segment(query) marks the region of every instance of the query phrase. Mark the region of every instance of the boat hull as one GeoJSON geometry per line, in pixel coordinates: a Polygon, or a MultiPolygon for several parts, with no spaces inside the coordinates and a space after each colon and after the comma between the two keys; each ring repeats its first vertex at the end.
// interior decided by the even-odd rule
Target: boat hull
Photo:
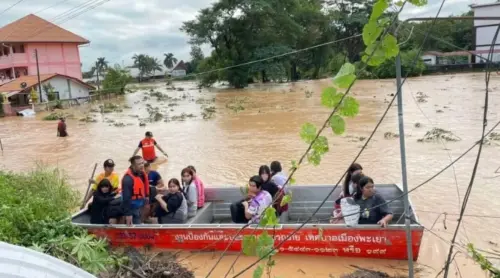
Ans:
{"type": "MultiPolygon", "coordinates": [[[[267,232],[275,237],[275,246],[281,243],[285,238],[290,237],[283,245],[278,247],[279,253],[285,253],[315,255],[390,259],[407,260],[406,234],[402,227],[396,227],[385,229],[371,227],[347,227],[340,225],[321,225],[305,227],[295,234],[291,235],[297,227],[286,227],[295,225],[283,225],[278,229],[267,229],[267,232]]],[[[139,227],[112,227],[88,228],[89,232],[99,237],[108,239],[113,246],[150,247],[164,249],[178,249],[207,251],[218,250],[241,251],[243,236],[262,233],[265,229],[248,227],[238,234],[240,229],[235,227],[219,228],[198,227],[184,228],[167,227],[158,225],[158,227],[143,228],[139,227]]],[[[413,259],[417,261],[423,230],[417,228],[412,230],[412,241],[413,259]]]]}

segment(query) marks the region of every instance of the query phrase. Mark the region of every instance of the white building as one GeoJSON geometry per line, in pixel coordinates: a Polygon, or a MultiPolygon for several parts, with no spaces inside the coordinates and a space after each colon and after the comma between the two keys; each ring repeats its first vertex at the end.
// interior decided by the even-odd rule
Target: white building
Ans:
{"type": "Polygon", "coordinates": [[[437,52],[431,51],[427,51],[429,52],[425,52],[421,57],[423,61],[426,65],[436,65],[437,63],[437,58],[439,54],[437,52]]]}
{"type": "MultiPolygon", "coordinates": [[[[474,28],[475,40],[474,45],[476,54],[486,58],[488,57],[488,53],[492,45],[492,41],[496,32],[500,20],[484,20],[474,19],[474,28]]],[[[474,17],[500,17],[500,2],[495,2],[497,3],[470,5],[474,12],[474,17]]],[[[494,44],[494,48],[495,52],[493,55],[492,60],[494,62],[500,62],[500,33],[494,44]]],[[[485,61],[476,56],[475,61],[477,63],[485,62],[485,61]]]]}
{"type": "Polygon", "coordinates": [[[177,63],[177,64],[172,70],[170,74],[173,77],[181,77],[186,76],[187,71],[187,67],[183,61],[182,60],[177,63]]]}

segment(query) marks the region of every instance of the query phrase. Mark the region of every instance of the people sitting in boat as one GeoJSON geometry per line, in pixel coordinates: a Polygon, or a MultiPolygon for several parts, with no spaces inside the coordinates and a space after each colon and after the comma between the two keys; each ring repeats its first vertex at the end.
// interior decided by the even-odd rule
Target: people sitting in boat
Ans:
{"type": "Polygon", "coordinates": [[[166,224],[183,223],[187,220],[188,212],[188,208],[186,199],[180,185],[179,180],[174,178],[168,181],[168,191],[165,195],[161,194],[157,194],[155,198],[159,205],[155,210],[155,216],[158,217],[158,223],[162,224],[166,224]]]}
{"type": "Polygon", "coordinates": [[[145,172],[146,172],[148,176],[149,184],[151,187],[155,187],[162,184],[163,183],[161,175],[156,170],[152,169],[152,164],[149,162],[145,162],[144,165],[145,172]]]}
{"type": "Polygon", "coordinates": [[[287,176],[282,172],[282,167],[280,162],[278,161],[273,161],[270,166],[271,174],[271,180],[280,188],[282,188],[285,184],[287,180],[287,176]]]}
{"type": "Polygon", "coordinates": [[[105,179],[109,180],[112,186],[112,191],[117,193],[120,186],[120,182],[119,175],[115,172],[114,171],[115,164],[113,160],[111,159],[106,159],[103,164],[104,172],[100,173],[95,179],[90,179],[88,182],[92,184],[91,191],[88,195],[87,200],[84,201],[87,203],[87,207],[91,202],[91,199],[93,195],[97,188],[97,185],[104,179],[105,179]]]}
{"type": "Polygon", "coordinates": [[[279,188],[271,179],[271,172],[270,168],[266,165],[262,165],[259,169],[259,176],[261,177],[263,184],[261,189],[265,190],[270,193],[273,198],[274,198],[276,194],[279,190],[279,188]]]}
{"type": "Polygon", "coordinates": [[[196,170],[194,166],[190,165],[191,166],[186,167],[192,170],[194,175],[194,180],[197,190],[197,205],[198,209],[200,209],[204,206],[205,202],[204,184],[203,182],[198,175],[196,170]]]}
{"type": "Polygon", "coordinates": [[[265,190],[262,189],[263,181],[259,176],[254,176],[250,178],[248,186],[248,197],[238,202],[231,204],[230,208],[231,212],[232,221],[235,223],[248,223],[257,224],[260,222],[261,216],[265,209],[271,205],[273,200],[271,194],[265,190]]]}
{"type": "Polygon", "coordinates": [[[190,218],[195,216],[197,211],[198,205],[198,199],[197,201],[198,196],[197,189],[194,180],[194,175],[193,171],[189,168],[184,168],[181,173],[183,186],[183,190],[185,194],[187,200],[188,210],[188,217],[190,218]]]}
{"type": "Polygon", "coordinates": [[[122,187],[121,191],[122,197],[122,205],[123,213],[125,217],[125,221],[127,225],[137,224],[141,224],[141,212],[143,208],[149,201],[149,180],[144,170],[144,159],[140,156],[134,156],[129,159],[130,166],[122,179],[122,187]]]}
{"type": "MultiPolygon", "coordinates": [[[[343,220],[341,212],[341,208],[340,203],[341,203],[341,199],[346,197],[339,197],[336,201],[333,213],[333,217],[331,218],[330,223],[334,224],[338,224],[343,223],[343,220]]],[[[359,183],[361,179],[365,175],[361,172],[358,172],[351,177],[351,182],[350,182],[355,190],[353,192],[353,196],[356,192],[360,191],[359,187],[359,183]]]]}
{"type": "Polygon", "coordinates": [[[352,180],[352,176],[358,173],[361,173],[363,169],[361,165],[357,163],[353,163],[348,169],[347,174],[344,181],[341,193],[340,192],[340,197],[348,197],[353,195],[356,188],[353,183],[352,180]]]}
{"type": "Polygon", "coordinates": [[[93,200],[92,205],[90,208],[90,224],[112,224],[116,223],[116,219],[110,219],[109,211],[111,202],[116,199],[117,193],[112,191],[112,186],[111,182],[107,179],[102,179],[99,183],[96,190],[93,193],[93,200]]]}
{"type": "Polygon", "coordinates": [[[140,149],[141,151],[142,149],[142,156],[145,161],[151,163],[155,162],[157,158],[155,150],[155,146],[157,148],[168,158],[168,156],[166,152],[159,146],[153,137],[153,133],[149,131],[145,133],[145,138],[139,142],[139,144],[137,148],[134,152],[133,156],[136,156],[140,149]]]}
{"type": "Polygon", "coordinates": [[[360,217],[358,223],[361,224],[377,224],[385,228],[389,224],[393,217],[393,214],[386,202],[382,196],[376,193],[373,179],[367,176],[365,176],[360,179],[359,184],[359,189],[354,196],[354,200],[360,207],[360,217]]]}

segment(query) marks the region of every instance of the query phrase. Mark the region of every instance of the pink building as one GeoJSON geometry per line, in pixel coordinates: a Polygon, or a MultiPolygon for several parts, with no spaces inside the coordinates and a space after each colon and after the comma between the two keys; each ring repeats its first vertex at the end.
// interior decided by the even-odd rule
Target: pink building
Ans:
{"type": "Polygon", "coordinates": [[[41,74],[59,74],[82,80],[82,75],[79,51],[79,45],[89,44],[89,41],[79,36],[57,26],[37,16],[31,14],[0,28],[0,85],[4,84],[22,76],[27,76],[37,75],[37,69],[35,55],[35,50],[38,51],[39,70],[41,74]]]}

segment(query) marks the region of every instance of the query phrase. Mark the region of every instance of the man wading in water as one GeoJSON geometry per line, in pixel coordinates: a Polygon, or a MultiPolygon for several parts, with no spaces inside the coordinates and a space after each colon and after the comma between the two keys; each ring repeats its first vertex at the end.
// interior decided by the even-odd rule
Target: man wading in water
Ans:
{"type": "Polygon", "coordinates": [[[66,127],[65,120],[62,116],[58,124],[57,131],[57,136],[60,137],[67,137],[68,135],[67,130],[66,132],[66,127]]]}
{"type": "Polygon", "coordinates": [[[142,156],[145,161],[150,163],[154,163],[155,162],[157,158],[155,150],[155,146],[157,148],[168,158],[168,156],[166,152],[159,146],[153,137],[153,133],[149,131],[145,133],[145,139],[141,140],[136,150],[134,151],[133,156],[137,155],[138,151],[142,149],[142,156]]]}

